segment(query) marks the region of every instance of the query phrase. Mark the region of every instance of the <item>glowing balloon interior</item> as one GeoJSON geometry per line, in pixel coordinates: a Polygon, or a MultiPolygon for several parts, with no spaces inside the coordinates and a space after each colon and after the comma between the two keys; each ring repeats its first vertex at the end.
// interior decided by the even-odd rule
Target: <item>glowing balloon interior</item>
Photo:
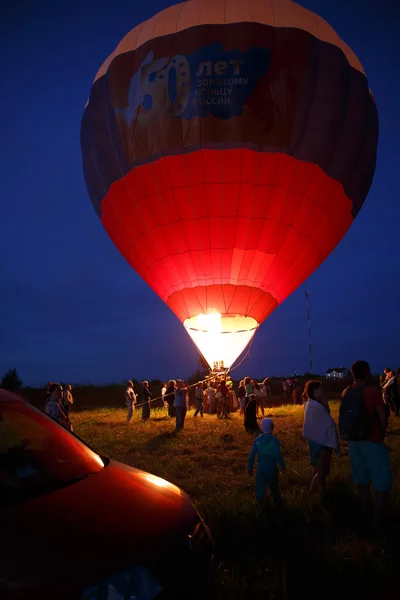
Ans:
{"type": "Polygon", "coordinates": [[[229,369],[237,358],[244,350],[252,338],[259,324],[253,318],[237,315],[234,317],[224,317],[219,313],[211,313],[207,315],[198,315],[184,321],[184,325],[191,338],[211,368],[220,368],[229,369]]]}
{"type": "Polygon", "coordinates": [[[166,9],[128,33],[98,71],[82,118],[81,141],[85,180],[94,207],[110,237],[129,263],[178,317],[211,367],[217,362],[229,367],[249,342],[260,324],[323,262],[348,230],[367,196],[374,175],[378,134],[378,113],[359,59],[323,19],[289,0],[191,0],[166,9]]]}

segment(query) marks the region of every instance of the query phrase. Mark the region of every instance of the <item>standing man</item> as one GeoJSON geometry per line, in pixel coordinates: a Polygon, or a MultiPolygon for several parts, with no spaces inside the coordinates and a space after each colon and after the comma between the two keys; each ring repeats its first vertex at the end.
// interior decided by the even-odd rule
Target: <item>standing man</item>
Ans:
{"type": "Polygon", "coordinates": [[[389,407],[392,414],[396,416],[400,416],[400,403],[399,392],[397,384],[397,378],[396,374],[393,370],[389,369],[385,369],[386,375],[387,373],[386,379],[382,387],[383,394],[383,398],[386,403],[389,407]]]}
{"type": "Polygon", "coordinates": [[[373,519],[373,527],[379,528],[387,501],[388,493],[391,487],[392,481],[391,464],[388,450],[384,443],[384,438],[388,423],[388,413],[379,388],[372,380],[370,366],[366,361],[357,361],[350,367],[355,382],[343,392],[339,420],[339,428],[342,439],[347,439],[349,450],[353,480],[358,489],[359,497],[365,517],[369,520],[373,519]],[[371,499],[371,483],[374,490],[373,503],[371,499]]]}
{"type": "Polygon", "coordinates": [[[51,396],[50,389],[50,388],[53,384],[53,382],[49,382],[46,387],[45,394],[45,401],[44,410],[46,410],[46,407],[49,400],[51,396]]]}
{"type": "Polygon", "coordinates": [[[219,411],[225,419],[228,418],[228,405],[229,389],[225,378],[223,378],[221,382],[221,386],[222,398],[220,406],[221,406],[221,411],[219,411]]]}
{"type": "Polygon", "coordinates": [[[195,394],[196,410],[194,414],[194,418],[195,417],[200,413],[201,417],[203,417],[204,408],[203,401],[203,386],[201,382],[198,382],[195,389],[195,394]]]}
{"type": "Polygon", "coordinates": [[[174,394],[174,406],[176,414],[176,431],[179,432],[183,430],[186,413],[187,412],[186,399],[187,390],[183,387],[182,380],[178,379],[176,382],[176,388],[174,394]]]}
{"type": "Polygon", "coordinates": [[[383,372],[384,373],[380,375],[380,386],[382,389],[384,385],[387,380],[389,371],[390,371],[390,368],[385,368],[383,372]]]}
{"type": "Polygon", "coordinates": [[[142,420],[145,421],[149,419],[150,417],[150,403],[152,396],[152,395],[149,389],[149,385],[148,381],[144,380],[146,381],[142,381],[142,420]]]}
{"type": "Polygon", "coordinates": [[[71,391],[72,387],[71,384],[67,384],[65,388],[63,400],[63,406],[68,416],[73,403],[73,397],[71,391]]]}
{"type": "Polygon", "coordinates": [[[132,381],[128,381],[127,383],[127,387],[125,391],[125,399],[127,406],[128,410],[127,417],[127,422],[129,423],[132,417],[133,413],[135,409],[136,399],[136,395],[134,391],[133,383],[132,381]]]}
{"type": "Polygon", "coordinates": [[[174,394],[176,386],[176,382],[174,380],[170,380],[167,387],[166,392],[165,398],[168,405],[168,416],[171,418],[175,417],[174,400],[174,394]]]}

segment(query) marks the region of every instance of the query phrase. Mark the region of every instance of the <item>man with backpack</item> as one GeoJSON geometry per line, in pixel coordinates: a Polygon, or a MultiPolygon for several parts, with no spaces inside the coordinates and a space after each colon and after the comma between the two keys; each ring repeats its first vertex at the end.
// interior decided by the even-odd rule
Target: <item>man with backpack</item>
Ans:
{"type": "Polygon", "coordinates": [[[388,414],[379,387],[373,383],[369,364],[364,361],[357,361],[350,367],[355,382],[343,392],[339,416],[339,427],[340,437],[348,442],[349,452],[353,480],[358,489],[359,496],[365,516],[369,518],[373,509],[373,524],[375,528],[379,527],[392,481],[391,466],[389,452],[384,443],[384,438],[388,423],[388,414]],[[373,505],[371,501],[370,484],[374,490],[373,505]]]}

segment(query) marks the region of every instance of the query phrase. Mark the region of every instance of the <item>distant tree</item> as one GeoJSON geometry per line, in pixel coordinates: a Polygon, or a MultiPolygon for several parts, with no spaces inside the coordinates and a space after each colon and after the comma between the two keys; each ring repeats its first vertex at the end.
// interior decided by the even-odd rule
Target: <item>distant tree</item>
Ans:
{"type": "Polygon", "coordinates": [[[93,383],[88,380],[84,382],[81,385],[82,388],[92,388],[96,387],[94,383],[93,383]]]}
{"type": "Polygon", "coordinates": [[[14,391],[19,389],[22,387],[23,383],[18,374],[16,368],[12,368],[2,376],[1,381],[0,387],[6,390],[10,391],[14,391]]]}
{"type": "Polygon", "coordinates": [[[302,379],[313,380],[324,380],[324,377],[320,375],[314,373],[306,372],[301,377],[302,379]]]}
{"type": "Polygon", "coordinates": [[[133,377],[122,380],[120,384],[118,385],[126,386],[128,380],[132,382],[134,386],[140,386],[142,380],[139,381],[139,379],[133,377]]]}

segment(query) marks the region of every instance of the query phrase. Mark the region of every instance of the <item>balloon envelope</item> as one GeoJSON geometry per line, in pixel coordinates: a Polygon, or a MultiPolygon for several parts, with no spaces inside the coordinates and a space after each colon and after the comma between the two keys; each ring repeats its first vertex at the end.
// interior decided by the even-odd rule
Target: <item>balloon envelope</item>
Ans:
{"type": "Polygon", "coordinates": [[[345,234],[366,198],[375,168],[378,127],[377,111],[362,66],[353,52],[322,18],[288,0],[192,0],[169,8],[129,32],[97,73],[82,120],[81,139],[85,179],[93,205],[110,237],[130,264],[177,315],[211,366],[220,360],[229,368],[267,316],[321,264],[345,234]]]}

